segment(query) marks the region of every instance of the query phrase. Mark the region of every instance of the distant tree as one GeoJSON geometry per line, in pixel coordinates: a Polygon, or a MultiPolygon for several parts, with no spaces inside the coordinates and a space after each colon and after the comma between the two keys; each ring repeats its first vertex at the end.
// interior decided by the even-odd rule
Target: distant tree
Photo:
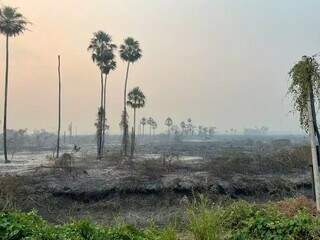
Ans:
{"type": "Polygon", "coordinates": [[[21,129],[17,130],[8,130],[8,148],[11,155],[11,160],[13,160],[14,156],[18,151],[22,151],[25,143],[26,137],[27,129],[21,129]]]}
{"type": "Polygon", "coordinates": [[[158,126],[157,122],[155,121],[152,122],[153,135],[155,136],[155,132],[158,126]]]}
{"type": "Polygon", "coordinates": [[[170,134],[170,129],[173,124],[173,120],[169,117],[165,120],[165,126],[167,126],[168,130],[168,137],[170,134]]]}
{"type": "Polygon", "coordinates": [[[319,163],[319,145],[320,139],[319,132],[316,119],[315,100],[319,100],[320,94],[320,76],[319,65],[317,61],[312,57],[303,56],[300,61],[295,64],[289,73],[290,79],[291,80],[288,92],[293,98],[294,109],[300,114],[300,124],[303,129],[309,133],[311,143],[312,157],[312,164],[313,168],[312,172],[314,188],[317,210],[320,211],[320,190],[319,163]]]}
{"type": "Polygon", "coordinates": [[[203,134],[203,127],[204,126],[200,125],[198,127],[198,136],[202,136],[203,134]]]}
{"type": "Polygon", "coordinates": [[[186,124],[183,120],[180,124],[180,125],[183,135],[186,131],[186,124]]]}
{"type": "Polygon", "coordinates": [[[217,127],[210,127],[208,131],[209,131],[209,136],[212,136],[210,137],[214,136],[216,128],[217,127]]]}
{"type": "Polygon", "coordinates": [[[130,64],[132,64],[139,60],[142,56],[142,49],[141,51],[139,42],[134,39],[130,37],[129,37],[124,40],[124,45],[123,43],[120,47],[120,55],[121,59],[127,62],[127,66],[125,82],[124,89],[124,107],[122,115],[123,128],[122,147],[122,152],[126,157],[127,155],[128,141],[129,134],[128,136],[128,128],[129,128],[127,119],[128,119],[127,115],[127,111],[126,107],[127,101],[126,96],[127,98],[127,85],[129,72],[130,64]]]}
{"type": "Polygon", "coordinates": [[[144,94],[139,87],[135,87],[128,93],[128,97],[127,104],[129,106],[133,109],[134,113],[134,124],[132,133],[131,148],[131,157],[133,157],[135,149],[135,144],[136,144],[135,140],[136,124],[136,109],[143,108],[145,105],[145,96],[144,94]]]}
{"type": "Polygon", "coordinates": [[[145,130],[145,127],[146,123],[147,125],[147,120],[144,116],[140,121],[140,123],[142,126],[142,135],[144,136],[145,132],[144,128],[145,130]]]}
{"type": "Polygon", "coordinates": [[[73,132],[73,126],[72,121],[71,124],[70,122],[68,126],[69,138],[69,144],[72,144],[73,132]]]}
{"type": "Polygon", "coordinates": [[[152,126],[154,121],[152,117],[149,117],[147,121],[147,123],[150,127],[149,131],[150,129],[149,134],[151,138],[152,132],[152,126]]]}
{"type": "Polygon", "coordinates": [[[3,132],[3,144],[5,163],[9,163],[7,152],[7,120],[8,92],[9,70],[9,38],[18,36],[24,33],[28,24],[28,22],[24,16],[20,13],[19,13],[17,8],[14,8],[6,6],[0,9],[0,33],[6,36],[6,57],[5,80],[5,84],[4,88],[5,90],[4,99],[3,132]]]}
{"type": "Polygon", "coordinates": [[[99,32],[94,33],[92,38],[88,47],[88,51],[90,51],[93,62],[99,67],[100,73],[100,106],[98,110],[98,114],[100,123],[95,124],[99,129],[100,133],[97,132],[98,141],[97,139],[97,158],[102,158],[103,152],[106,124],[105,123],[106,119],[105,115],[106,93],[106,89],[107,77],[110,71],[115,69],[116,65],[114,51],[116,49],[116,45],[112,43],[112,39],[110,35],[102,31],[97,31],[99,32]]]}
{"type": "Polygon", "coordinates": [[[192,120],[193,119],[189,118],[188,117],[186,126],[187,132],[189,135],[193,135],[193,127],[192,120]]]}

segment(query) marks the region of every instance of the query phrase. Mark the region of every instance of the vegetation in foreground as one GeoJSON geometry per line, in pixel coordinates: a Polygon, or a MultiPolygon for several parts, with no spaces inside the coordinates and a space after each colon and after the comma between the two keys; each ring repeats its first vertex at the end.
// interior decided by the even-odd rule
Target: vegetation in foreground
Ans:
{"type": "Polygon", "coordinates": [[[63,225],[51,225],[38,216],[36,212],[25,213],[8,211],[0,213],[0,239],[43,239],[98,240],[166,240],[185,239],[204,240],[227,239],[241,240],[260,239],[320,239],[320,219],[316,214],[313,202],[303,197],[281,201],[276,203],[260,204],[253,204],[243,201],[234,202],[225,206],[216,205],[205,198],[201,196],[186,208],[187,220],[185,223],[176,223],[160,229],[151,224],[150,227],[140,230],[130,225],[123,224],[123,223],[107,227],[94,224],[86,220],[76,221],[63,225]]]}

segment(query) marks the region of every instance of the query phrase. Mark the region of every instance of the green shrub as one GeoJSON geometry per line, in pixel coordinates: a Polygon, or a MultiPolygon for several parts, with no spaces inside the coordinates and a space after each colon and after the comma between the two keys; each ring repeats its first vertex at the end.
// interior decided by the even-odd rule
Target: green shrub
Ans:
{"type": "Polygon", "coordinates": [[[198,200],[195,200],[193,204],[188,208],[187,213],[188,225],[188,229],[194,236],[196,240],[213,240],[220,239],[222,236],[221,213],[221,209],[211,204],[206,198],[201,195],[198,200]]]}
{"type": "MultiPolygon", "coordinates": [[[[187,225],[183,235],[192,234],[194,240],[272,240],[320,240],[320,217],[315,216],[313,212],[306,209],[301,210],[295,206],[294,211],[290,210],[290,215],[282,207],[296,201],[290,200],[282,201],[280,209],[278,204],[251,204],[244,201],[240,201],[224,206],[214,205],[206,198],[200,195],[187,209],[187,225]]],[[[3,240],[178,240],[175,223],[163,228],[159,228],[153,224],[146,229],[140,230],[131,225],[128,225],[123,223],[108,227],[97,225],[86,220],[76,221],[63,225],[52,226],[38,216],[36,212],[25,213],[17,212],[0,212],[0,239],[3,240]]]]}

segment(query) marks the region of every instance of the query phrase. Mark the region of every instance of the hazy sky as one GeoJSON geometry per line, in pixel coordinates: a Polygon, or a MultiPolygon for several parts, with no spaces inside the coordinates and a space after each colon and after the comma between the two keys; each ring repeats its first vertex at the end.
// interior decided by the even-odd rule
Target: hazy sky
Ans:
{"type": "MultiPolygon", "coordinates": [[[[219,130],[267,125],[274,130],[284,130],[295,131],[299,129],[297,117],[292,115],[289,101],[286,97],[289,68],[303,55],[320,51],[320,0],[312,0],[145,0],[66,0],[62,1],[44,0],[2,0],[0,3],[17,7],[33,24],[25,35],[11,41],[10,91],[9,96],[9,128],[48,129],[52,131],[56,130],[57,110],[57,54],[62,54],[63,110],[63,129],[71,120],[81,133],[90,133],[94,131],[93,125],[99,100],[99,74],[86,49],[93,32],[103,30],[112,35],[115,43],[120,44],[126,36],[131,36],[140,41],[144,57],[131,68],[129,79],[129,89],[140,85],[147,97],[146,108],[138,112],[139,116],[154,117],[162,125],[166,117],[171,116],[177,123],[191,117],[195,124],[216,126],[219,130]]],[[[118,69],[109,75],[107,109],[112,132],[118,132],[122,103],[122,95],[125,73],[125,64],[118,58],[118,69]]],[[[4,76],[4,65],[5,48],[3,36],[0,42],[0,76],[4,76]]],[[[1,94],[0,109],[2,118],[3,96],[3,81],[1,81],[1,94]]]]}

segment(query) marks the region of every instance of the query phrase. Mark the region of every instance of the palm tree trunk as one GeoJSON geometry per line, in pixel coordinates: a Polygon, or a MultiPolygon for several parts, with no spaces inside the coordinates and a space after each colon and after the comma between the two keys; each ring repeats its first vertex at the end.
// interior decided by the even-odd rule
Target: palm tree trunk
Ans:
{"type": "Polygon", "coordinates": [[[100,101],[100,111],[98,127],[98,131],[99,131],[97,135],[98,135],[98,141],[97,158],[100,159],[101,159],[102,153],[102,137],[103,129],[102,131],[103,114],[103,88],[104,90],[103,83],[103,74],[101,71],[101,78],[100,101]]]}
{"type": "Polygon", "coordinates": [[[316,203],[317,210],[320,211],[320,186],[319,165],[319,140],[318,136],[319,136],[316,120],[316,116],[314,103],[314,99],[313,90],[311,84],[310,85],[309,89],[308,110],[308,117],[309,133],[311,144],[312,161],[313,179],[314,192],[316,203]]]}
{"type": "Polygon", "coordinates": [[[135,139],[136,135],[135,137],[136,127],[136,108],[134,108],[134,120],[133,135],[131,145],[131,157],[135,156],[134,155],[135,147],[136,142],[135,144],[135,139]]]}
{"type": "Polygon", "coordinates": [[[8,83],[9,65],[9,37],[10,36],[6,35],[6,63],[5,82],[5,94],[4,105],[4,109],[3,132],[3,145],[4,153],[5,163],[9,163],[10,161],[8,160],[7,153],[7,109],[8,87],[8,83]]]}
{"type": "Polygon", "coordinates": [[[104,84],[103,101],[103,113],[102,130],[102,155],[104,154],[105,140],[106,121],[106,94],[107,78],[107,74],[105,75],[104,84]]]}
{"type": "Polygon", "coordinates": [[[57,148],[56,157],[59,158],[60,146],[60,138],[61,120],[61,80],[60,63],[60,54],[58,57],[58,76],[59,80],[58,95],[59,99],[58,100],[58,125],[57,142],[57,148]]]}
{"type": "Polygon", "coordinates": [[[127,65],[126,76],[124,90],[124,103],[123,120],[123,137],[122,141],[123,149],[123,153],[126,157],[127,156],[128,140],[128,130],[127,113],[126,103],[127,93],[127,86],[128,78],[130,63],[129,61],[127,65]]]}

